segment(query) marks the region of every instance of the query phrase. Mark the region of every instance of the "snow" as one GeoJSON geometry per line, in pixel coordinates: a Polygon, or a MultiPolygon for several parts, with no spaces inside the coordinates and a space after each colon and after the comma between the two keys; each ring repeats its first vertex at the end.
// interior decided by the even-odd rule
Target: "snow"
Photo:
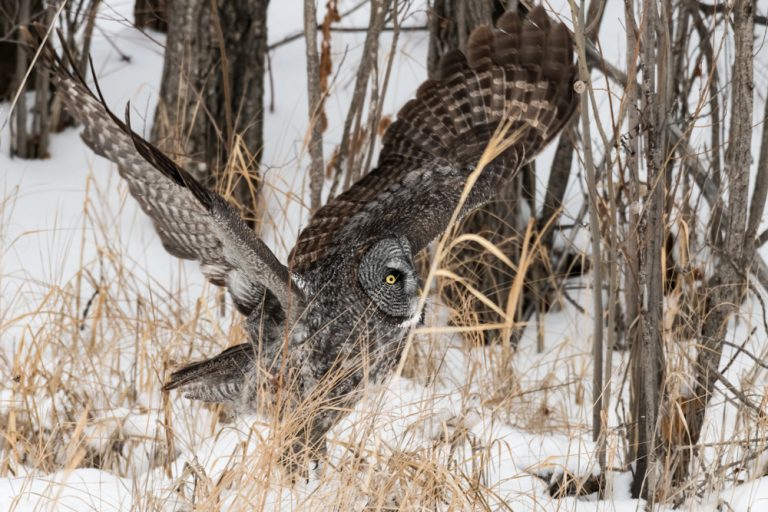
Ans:
{"type": "Polygon", "coordinates": [[[36,478],[20,477],[4,479],[0,484],[0,510],[37,510],[41,511],[88,510],[111,511],[126,510],[132,501],[133,482],[129,479],[121,478],[99,470],[87,468],[71,471],[60,471],[54,474],[36,478]]]}
{"type": "MultiPolygon", "coordinates": [[[[65,421],[83,426],[62,432],[57,446],[48,447],[59,467],[47,470],[0,447],[0,510],[188,510],[202,489],[218,489],[219,502],[205,504],[219,509],[361,509],[370,503],[396,504],[395,497],[421,489],[402,475],[435,479],[458,510],[466,506],[472,482],[481,482],[490,510],[581,510],[636,511],[645,505],[629,496],[631,473],[621,465],[624,431],[617,427],[608,443],[611,460],[606,499],[549,497],[548,482],[565,472],[582,477],[599,473],[591,431],[591,291],[585,288],[571,293],[586,313],[567,303],[543,319],[544,352],[536,352],[537,323],[532,321],[514,355],[500,347],[471,347],[457,335],[439,331],[447,316],[436,299],[431,299],[426,326],[415,335],[435,370],[431,378],[411,369],[373,390],[329,433],[329,461],[306,482],[288,483],[277,474],[262,474],[263,461],[272,455],[269,421],[248,416],[220,422],[219,411],[180,399],[164,405],[159,389],[166,362],[212,353],[240,339],[237,314],[219,314],[214,290],[205,283],[195,265],[169,256],[109,162],[97,157],[80,141],[77,128],[52,136],[49,160],[29,161],[8,158],[8,129],[0,137],[0,368],[29,387],[22,393],[11,377],[0,382],[0,422],[11,437],[11,422],[34,421],[50,435],[65,421]],[[74,339],[54,324],[79,321],[84,305],[93,296],[94,306],[114,308],[109,325],[86,319],[74,339]],[[102,469],[66,465],[95,454],[100,457],[102,469]],[[40,333],[61,338],[56,343],[36,348],[40,333]],[[90,339],[109,340],[108,350],[89,345],[90,339]],[[51,390],[49,382],[67,382],[72,388],[51,390]],[[171,442],[167,437],[168,409],[173,420],[171,442]],[[101,296],[117,298],[100,306],[101,296]]],[[[305,148],[307,117],[304,46],[301,40],[279,47],[271,57],[276,111],[266,114],[264,162],[265,241],[283,260],[308,216],[305,148]]],[[[130,99],[136,125],[152,117],[158,94],[164,35],[145,35],[129,27],[133,2],[102,2],[92,52],[106,100],[117,110],[130,99]],[[132,60],[122,62],[104,33],[132,60]]],[[[329,128],[324,135],[326,157],[340,138],[365,33],[333,33],[334,65],[344,62],[326,105],[329,128]]],[[[383,113],[393,115],[426,76],[426,33],[402,33],[383,113]]],[[[768,501],[768,479],[758,472],[766,465],[763,454],[739,485],[725,485],[682,507],[688,510],[761,510],[768,501]]],[[[730,329],[732,341],[765,359],[765,337],[758,300],[750,300],[730,329]]],[[[746,436],[734,406],[720,397],[711,410],[705,442],[746,436]]],[[[607,2],[601,48],[610,62],[624,62],[622,3],[607,2]]],[[[301,30],[301,1],[270,2],[269,18],[270,42],[301,30]]],[[[765,396],[765,375],[755,374],[753,361],[729,347],[722,360],[735,359],[725,375],[752,388],[756,397],[765,396]]],[[[616,391],[626,369],[626,354],[615,352],[612,403],[628,403],[627,391],[616,391]]],[[[581,205],[581,183],[571,183],[565,212],[573,217],[581,205]]],[[[724,456],[721,448],[706,448],[706,460],[741,459],[740,448],[724,456]]],[[[539,190],[545,189],[552,147],[541,156],[539,190]]],[[[406,24],[424,24],[424,5],[414,2],[406,24]]],[[[366,26],[368,13],[363,8],[341,25],[366,26]]],[[[569,20],[567,2],[552,2],[553,9],[569,20]]],[[[392,34],[382,36],[380,58],[385,59],[392,34]]],[[[611,426],[621,423],[618,406],[608,411],[611,426]]],[[[601,112],[609,119],[607,93],[599,96],[601,112]]],[[[582,231],[573,243],[586,248],[589,237],[582,231]]],[[[9,104],[1,104],[0,123],[7,117],[9,104]]]]}

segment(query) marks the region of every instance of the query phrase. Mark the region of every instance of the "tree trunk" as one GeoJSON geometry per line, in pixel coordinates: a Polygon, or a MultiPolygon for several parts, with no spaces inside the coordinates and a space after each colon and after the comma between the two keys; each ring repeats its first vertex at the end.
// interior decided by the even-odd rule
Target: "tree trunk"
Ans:
{"type": "MultiPolygon", "coordinates": [[[[754,84],[753,80],[754,30],[754,3],[748,0],[737,0],[733,7],[733,29],[735,44],[732,90],[731,94],[732,112],[728,147],[725,157],[725,167],[729,193],[724,222],[724,236],[716,241],[713,251],[717,258],[717,264],[713,274],[707,283],[707,292],[704,321],[701,328],[700,346],[696,361],[696,386],[689,406],[685,408],[686,420],[690,434],[690,445],[698,445],[702,432],[706,411],[719,376],[719,369],[728,322],[744,299],[747,289],[747,272],[752,266],[755,244],[752,227],[748,232],[749,176],[750,172],[754,84]]],[[[692,450],[687,450],[682,457],[680,479],[688,474],[692,450]]],[[[765,198],[761,192],[753,197],[753,211],[761,212],[764,206],[765,198]]]]}
{"type": "Polygon", "coordinates": [[[34,69],[27,75],[30,62],[29,51],[25,44],[18,42],[19,34],[18,27],[37,22],[45,25],[52,17],[52,8],[46,8],[41,0],[0,0],[0,38],[8,40],[0,42],[0,99],[16,100],[11,115],[11,155],[29,159],[44,158],[48,155],[48,135],[50,128],[48,121],[48,102],[50,95],[50,84],[47,72],[34,69]],[[35,91],[32,106],[28,104],[27,92],[35,91]]]}
{"type": "Polygon", "coordinates": [[[640,322],[635,353],[637,357],[633,362],[633,379],[637,393],[633,398],[637,401],[631,410],[637,411],[634,421],[637,425],[636,468],[632,488],[633,496],[640,496],[654,503],[660,475],[657,452],[659,446],[657,424],[661,403],[661,391],[665,367],[662,337],[663,295],[662,254],[665,226],[664,214],[665,182],[665,165],[662,123],[665,94],[663,70],[667,69],[664,63],[667,52],[666,39],[658,37],[663,25],[655,2],[646,0],[643,7],[643,17],[647,20],[642,38],[641,65],[643,72],[641,103],[641,131],[645,133],[645,155],[649,190],[639,230],[641,262],[640,273],[641,294],[644,299],[640,304],[639,318],[640,322]]]}
{"type": "Polygon", "coordinates": [[[266,17],[268,0],[179,0],[172,3],[169,15],[169,29],[160,96],[152,132],[152,139],[171,154],[184,155],[189,170],[201,182],[226,194],[231,194],[242,208],[244,217],[253,223],[258,191],[258,168],[263,144],[263,103],[265,60],[267,37],[266,17]]]}
{"type": "MultiPolygon", "coordinates": [[[[430,78],[435,78],[440,60],[445,53],[455,48],[464,49],[468,38],[474,28],[483,24],[490,25],[494,20],[494,5],[500,3],[493,0],[435,0],[431,10],[428,25],[430,36],[428,54],[428,71],[430,78]]],[[[498,14],[504,13],[501,5],[501,10],[498,14]]]]}
{"type": "Polygon", "coordinates": [[[324,129],[324,115],[322,98],[323,94],[320,84],[320,60],[317,48],[317,20],[315,0],[304,0],[304,21],[307,67],[308,99],[308,105],[310,129],[308,150],[311,160],[309,172],[310,178],[310,205],[313,212],[320,208],[321,204],[324,178],[324,163],[322,141],[322,133],[324,129]]]}
{"type": "Polygon", "coordinates": [[[146,28],[158,31],[164,33],[168,31],[168,16],[172,0],[136,0],[134,7],[134,21],[137,28],[146,28]]]}
{"type": "Polygon", "coordinates": [[[15,92],[17,65],[17,46],[14,40],[16,38],[15,31],[16,23],[19,13],[19,5],[11,0],[0,0],[0,101],[6,101],[11,100],[15,92]]]}

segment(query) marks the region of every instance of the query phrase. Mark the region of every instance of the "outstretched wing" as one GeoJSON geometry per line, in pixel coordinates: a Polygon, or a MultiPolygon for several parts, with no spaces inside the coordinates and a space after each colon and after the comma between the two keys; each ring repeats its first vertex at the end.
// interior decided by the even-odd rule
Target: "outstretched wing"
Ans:
{"type": "Polygon", "coordinates": [[[310,269],[335,247],[342,246],[355,235],[406,234],[415,253],[446,229],[450,218],[460,199],[466,181],[500,125],[507,125],[515,142],[482,171],[463,207],[462,214],[492,199],[498,186],[538,153],[562,128],[575,110],[577,103],[573,90],[576,69],[573,60],[571,37],[565,25],[551,21],[541,5],[523,19],[510,10],[500,18],[495,29],[480,27],[471,34],[466,58],[460,51],[448,52],[441,62],[440,80],[428,80],[420,86],[415,97],[403,107],[385,135],[378,166],[348,190],[317,211],[298,239],[291,256],[293,268],[300,272],[310,269]]]}
{"type": "Polygon", "coordinates": [[[48,43],[42,56],[52,73],[58,91],[66,107],[83,126],[82,138],[93,151],[117,164],[121,176],[127,181],[131,193],[143,210],[152,220],[165,248],[176,257],[198,261],[205,276],[215,285],[226,286],[240,312],[248,315],[265,300],[278,300],[286,312],[289,307],[299,308],[304,301],[299,289],[293,285],[289,271],[242,220],[236,210],[220,195],[207,189],[157,148],[139,136],[130,128],[126,110],[126,123],[119,119],[110,111],[97,88],[98,98],[78,74],[72,72],[48,43]]]}

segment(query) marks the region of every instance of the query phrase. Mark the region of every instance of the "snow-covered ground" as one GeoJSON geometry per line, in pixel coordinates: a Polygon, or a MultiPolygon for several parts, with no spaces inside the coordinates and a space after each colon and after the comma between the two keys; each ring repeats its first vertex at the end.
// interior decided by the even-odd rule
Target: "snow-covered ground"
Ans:
{"type": "MultiPolygon", "coordinates": [[[[591,291],[585,286],[570,293],[585,313],[570,303],[528,325],[517,352],[497,347],[473,347],[444,328],[446,315],[436,298],[431,300],[425,328],[416,334],[411,362],[384,386],[370,389],[365,399],[330,433],[329,461],[305,482],[287,483],[267,459],[273,455],[268,420],[252,417],[222,418],[218,410],[175,397],[165,404],[159,387],[172,364],[212,353],[243,338],[237,315],[220,309],[215,290],[204,282],[196,266],[169,256],[109,162],[95,156],[79,139],[78,128],[53,136],[48,161],[10,160],[8,128],[0,134],[0,430],[0,510],[259,510],[350,510],[420,503],[435,509],[461,510],[484,503],[487,510],[639,510],[644,504],[629,497],[630,474],[623,457],[626,429],[619,424],[628,403],[625,353],[613,353],[613,393],[610,420],[608,492],[605,498],[550,498],[547,480],[565,471],[581,477],[599,471],[591,430],[591,291]],[[536,352],[538,332],[543,332],[545,351],[536,352]],[[39,435],[24,438],[33,424],[39,435]]],[[[264,165],[265,240],[283,260],[307,217],[305,140],[307,112],[304,46],[301,39],[278,48],[271,57],[276,111],[266,114],[264,165]]],[[[92,50],[102,90],[116,111],[130,99],[137,125],[141,116],[151,121],[158,94],[165,36],[152,33],[150,38],[130,26],[133,0],[102,2],[92,50]],[[104,35],[132,59],[122,62],[104,35]]],[[[681,507],[688,510],[760,510],[768,508],[768,478],[762,477],[767,455],[758,455],[741,469],[740,483],[711,486],[681,507]]],[[[326,156],[339,141],[365,33],[333,33],[334,65],[343,62],[326,105],[329,128],[324,136],[326,156]]],[[[393,115],[426,76],[427,33],[404,32],[398,45],[384,113],[393,115]]],[[[766,425],[741,425],[735,405],[719,397],[711,411],[705,442],[712,442],[705,460],[716,462],[745,458],[741,447],[722,441],[765,436],[766,425]]],[[[768,344],[758,300],[750,299],[731,329],[733,342],[764,358],[768,344]]],[[[725,374],[765,403],[766,374],[735,349],[727,349],[722,360],[735,360],[725,374]]],[[[302,29],[301,0],[271,1],[268,39],[275,41],[302,29]]],[[[608,2],[601,40],[607,61],[623,63],[622,2],[608,2]]],[[[583,185],[573,182],[565,212],[573,214],[580,208],[583,185]]],[[[424,24],[425,8],[415,1],[403,24],[424,24]]],[[[539,191],[545,188],[552,148],[541,157],[539,191]]],[[[366,26],[369,14],[362,8],[341,25],[366,26]]],[[[566,2],[552,2],[553,10],[570,19],[566,2]]],[[[382,36],[381,60],[390,46],[391,34],[382,36]]],[[[607,95],[603,90],[599,103],[609,120],[607,95]]],[[[575,234],[575,243],[586,248],[586,233],[575,234]]],[[[7,117],[9,104],[1,104],[0,123],[7,117]]],[[[700,478],[712,476],[702,467],[700,478]]]]}

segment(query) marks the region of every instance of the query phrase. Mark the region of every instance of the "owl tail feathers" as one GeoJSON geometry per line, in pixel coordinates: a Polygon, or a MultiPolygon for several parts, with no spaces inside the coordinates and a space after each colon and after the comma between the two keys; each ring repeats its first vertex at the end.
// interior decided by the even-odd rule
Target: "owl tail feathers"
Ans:
{"type": "Polygon", "coordinates": [[[210,402],[237,402],[241,400],[247,377],[253,372],[256,355],[252,344],[244,343],[229,348],[212,358],[187,365],[172,373],[171,378],[164,384],[163,391],[169,391],[178,388],[182,388],[186,398],[210,402]]]}
{"type": "Polygon", "coordinates": [[[462,165],[475,166],[498,128],[506,126],[516,141],[508,151],[513,152],[518,163],[530,161],[563,128],[576,109],[579,97],[573,92],[577,69],[573,57],[573,46],[571,34],[564,24],[550,19],[543,7],[538,6],[522,17],[516,11],[509,11],[499,18],[495,27],[481,26],[474,30],[468,40],[466,54],[456,49],[446,53],[441,60],[437,79],[425,81],[417,91],[416,98],[407,103],[398,114],[398,119],[387,131],[383,143],[396,149],[395,154],[408,155],[411,160],[445,157],[462,165]]]}

